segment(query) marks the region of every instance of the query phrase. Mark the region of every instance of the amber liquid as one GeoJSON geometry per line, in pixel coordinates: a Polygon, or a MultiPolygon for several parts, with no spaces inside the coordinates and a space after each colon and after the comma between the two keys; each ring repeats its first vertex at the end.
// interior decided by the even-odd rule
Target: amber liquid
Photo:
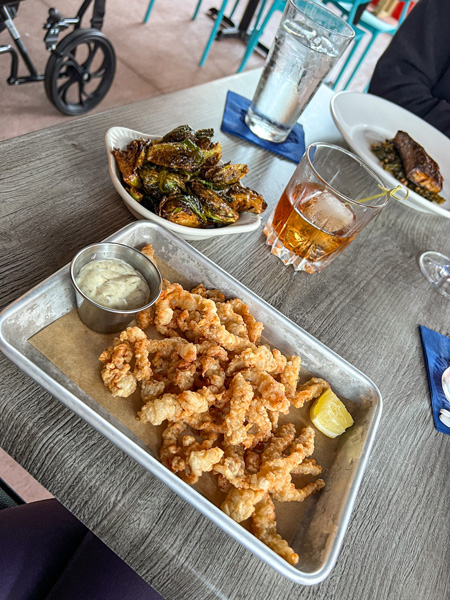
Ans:
{"type": "MultiPolygon", "coordinates": [[[[355,238],[358,232],[348,226],[343,229],[329,233],[316,226],[302,214],[302,210],[308,211],[308,199],[313,192],[324,190],[322,186],[312,183],[298,184],[289,197],[285,189],[278,203],[272,218],[272,226],[285,248],[296,255],[313,263],[320,261],[329,262],[355,238]]],[[[312,267],[311,272],[317,270],[312,267]]]]}

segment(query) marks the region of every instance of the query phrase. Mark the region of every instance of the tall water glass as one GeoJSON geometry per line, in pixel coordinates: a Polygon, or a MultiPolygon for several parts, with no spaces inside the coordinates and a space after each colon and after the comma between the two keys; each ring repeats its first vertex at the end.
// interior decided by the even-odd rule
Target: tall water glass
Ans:
{"type": "Polygon", "coordinates": [[[381,210],[386,204],[390,195],[381,189],[383,182],[372,170],[353,154],[339,147],[324,143],[316,143],[309,146],[284,191],[275,209],[264,229],[268,245],[272,246],[272,253],[280,258],[285,265],[292,265],[296,271],[301,270],[311,273],[318,272],[328,265],[361,231],[381,210]]]}
{"type": "Polygon", "coordinates": [[[321,83],[343,53],[354,36],[354,30],[348,24],[322,5],[312,0],[288,0],[273,44],[270,50],[251,105],[244,120],[254,134],[261,138],[277,143],[285,140],[321,83]]]}

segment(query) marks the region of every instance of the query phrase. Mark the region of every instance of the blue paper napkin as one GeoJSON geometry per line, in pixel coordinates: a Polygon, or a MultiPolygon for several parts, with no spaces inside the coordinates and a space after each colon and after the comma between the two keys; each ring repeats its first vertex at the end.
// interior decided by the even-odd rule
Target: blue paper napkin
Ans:
{"type": "Polygon", "coordinates": [[[247,99],[233,92],[228,91],[224,112],[221,128],[222,132],[231,134],[246,140],[296,163],[300,161],[305,151],[304,131],[302,126],[297,123],[285,141],[278,144],[261,139],[252,133],[245,123],[244,119],[251,102],[247,99]]]}
{"type": "Polygon", "coordinates": [[[450,411],[450,403],[446,398],[442,389],[441,379],[443,371],[450,366],[450,339],[434,331],[423,326],[419,326],[420,330],[428,381],[432,403],[433,416],[435,428],[439,431],[450,435],[450,428],[446,427],[439,419],[439,414],[442,407],[450,411]]]}

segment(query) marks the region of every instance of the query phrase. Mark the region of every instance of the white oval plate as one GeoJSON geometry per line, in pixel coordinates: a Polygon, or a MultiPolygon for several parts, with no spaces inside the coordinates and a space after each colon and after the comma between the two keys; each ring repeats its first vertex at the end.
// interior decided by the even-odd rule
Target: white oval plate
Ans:
{"type": "Polygon", "coordinates": [[[331,99],[331,113],[338,129],[352,150],[372,168],[386,183],[390,187],[395,187],[399,183],[394,176],[387,172],[370,149],[371,144],[393,138],[398,130],[404,131],[417,141],[438,164],[444,180],[441,195],[446,199],[445,203],[438,205],[427,200],[410,189],[408,198],[401,202],[408,206],[423,213],[436,214],[450,218],[450,162],[448,158],[450,154],[450,139],[422,119],[397,105],[374,95],[355,92],[340,92],[331,99]]]}
{"type": "Polygon", "coordinates": [[[221,228],[199,229],[186,227],[169,221],[157,215],[144,207],[131,196],[122,185],[120,172],[112,152],[114,148],[124,149],[132,140],[140,138],[149,139],[156,139],[162,136],[147,134],[123,127],[112,127],[106,132],[105,141],[108,157],[109,172],[113,185],[132,214],[138,219],[145,219],[153,221],[170,230],[186,240],[200,240],[218,236],[244,233],[256,230],[261,224],[260,216],[249,212],[241,213],[238,220],[234,223],[221,228]]]}

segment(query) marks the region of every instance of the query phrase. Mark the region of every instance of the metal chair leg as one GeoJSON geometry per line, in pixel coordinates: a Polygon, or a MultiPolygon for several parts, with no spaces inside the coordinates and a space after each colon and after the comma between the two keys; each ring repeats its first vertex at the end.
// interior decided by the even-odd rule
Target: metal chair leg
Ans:
{"type": "Polygon", "coordinates": [[[223,19],[224,13],[228,4],[228,0],[223,0],[221,7],[218,13],[211,33],[198,66],[202,67],[206,61],[206,60],[221,24],[223,19]]]}
{"type": "Polygon", "coordinates": [[[279,2],[275,0],[269,10],[260,27],[259,23],[263,13],[267,0],[263,0],[260,10],[257,16],[254,28],[248,41],[246,50],[237,72],[242,72],[245,67],[247,62],[257,46],[258,41],[271,17],[275,10],[283,10],[285,3],[286,2],[279,2]],[[283,8],[280,8],[282,4],[283,8]]]}
{"type": "Polygon", "coordinates": [[[192,20],[195,20],[197,18],[198,14],[199,11],[203,0],[199,0],[196,6],[193,16],[192,15],[192,20]]]}
{"type": "Polygon", "coordinates": [[[236,0],[232,10],[229,16],[229,17],[231,20],[233,16],[236,9],[238,5],[240,0],[236,0]]]}
{"type": "Polygon", "coordinates": [[[147,23],[154,4],[155,0],[150,0],[147,9],[144,19],[143,23],[147,23]]]}

